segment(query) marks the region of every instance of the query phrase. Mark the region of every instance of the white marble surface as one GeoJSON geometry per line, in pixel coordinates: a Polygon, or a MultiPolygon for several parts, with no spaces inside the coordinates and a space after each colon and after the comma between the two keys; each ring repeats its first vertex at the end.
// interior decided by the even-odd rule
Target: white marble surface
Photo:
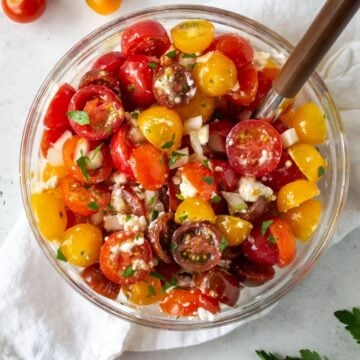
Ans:
{"type": "MultiPolygon", "coordinates": [[[[225,337],[208,344],[185,349],[158,353],[124,354],[123,359],[143,359],[158,358],[175,360],[184,358],[209,359],[221,358],[254,359],[254,348],[260,348],[292,354],[299,348],[306,347],[317,349],[332,359],[348,360],[360,358],[360,349],[341,328],[332,315],[333,310],[360,305],[360,291],[359,270],[360,256],[357,244],[360,232],[355,232],[341,243],[327,252],[321,260],[314,272],[288,296],[281,303],[273,312],[264,318],[243,327],[225,337]]],[[[67,0],[49,0],[48,8],[44,16],[37,22],[25,25],[13,23],[0,12],[0,67],[1,71],[0,94],[0,155],[1,162],[0,183],[0,239],[4,238],[14,223],[22,206],[20,196],[18,177],[18,158],[22,129],[29,108],[39,86],[59,58],[76,42],[92,30],[119,15],[138,9],[155,5],[173,3],[173,1],[123,0],[123,5],[117,14],[102,18],[87,8],[84,0],[71,1],[67,0]]],[[[262,22],[276,31],[287,29],[282,35],[293,43],[297,41],[324,1],[315,1],[291,0],[269,0],[235,1],[219,0],[207,1],[185,0],[181,3],[195,3],[212,5],[235,11],[262,22]]],[[[360,41],[360,18],[359,13],[341,37],[342,44],[352,40],[360,41]]],[[[341,46],[339,41],[330,52],[334,53],[341,46]]]]}

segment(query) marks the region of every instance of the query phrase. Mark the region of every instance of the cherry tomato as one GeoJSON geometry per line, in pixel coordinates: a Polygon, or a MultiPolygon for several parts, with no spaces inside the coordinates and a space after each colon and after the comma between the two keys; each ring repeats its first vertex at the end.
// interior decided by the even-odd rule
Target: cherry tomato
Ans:
{"type": "Polygon", "coordinates": [[[175,261],[182,267],[187,270],[196,272],[209,270],[217,265],[222,257],[219,248],[221,241],[222,235],[213,225],[202,222],[196,223],[187,223],[178,228],[172,235],[171,248],[175,261]]]}
{"type": "Polygon", "coordinates": [[[279,191],[281,187],[288,183],[299,179],[303,179],[304,177],[299,168],[291,158],[287,150],[284,150],[281,157],[279,164],[276,169],[261,178],[262,182],[267,186],[271,187],[275,192],[279,191]]]}
{"type": "Polygon", "coordinates": [[[81,155],[78,159],[74,159],[77,146],[82,141],[88,141],[78,136],[73,136],[67,140],[64,144],[62,152],[65,165],[75,179],[83,183],[87,183],[94,184],[102,182],[110,176],[112,169],[112,163],[110,154],[109,150],[105,144],[101,144],[101,148],[98,150],[101,152],[103,160],[100,168],[92,169],[90,166],[93,159],[87,154],[81,155]]]}
{"type": "Polygon", "coordinates": [[[208,146],[210,150],[219,153],[225,153],[226,151],[225,142],[226,144],[226,138],[228,134],[231,130],[234,124],[230,121],[225,119],[220,120],[216,120],[210,123],[209,130],[209,137],[208,146]]]}
{"type": "Polygon", "coordinates": [[[156,106],[140,112],[138,120],[138,125],[142,133],[147,140],[157,148],[166,152],[169,153],[178,149],[181,143],[183,132],[183,127],[181,119],[178,114],[174,111],[161,106],[156,106]]]}
{"type": "Polygon", "coordinates": [[[94,63],[92,67],[92,69],[96,69],[103,70],[110,72],[114,72],[118,70],[119,67],[123,64],[126,59],[126,57],[123,53],[116,51],[112,52],[110,52],[106,53],[98,58],[94,63]]]}
{"type": "Polygon", "coordinates": [[[194,162],[189,162],[180,168],[182,179],[186,178],[186,181],[191,184],[192,187],[196,189],[197,194],[202,198],[207,201],[211,199],[217,191],[217,182],[214,175],[214,172],[204,165],[200,163],[194,162]]]}
{"type": "Polygon", "coordinates": [[[237,80],[239,84],[239,88],[230,92],[226,97],[228,100],[238,106],[246,106],[250,104],[255,98],[257,93],[258,87],[258,76],[256,71],[251,64],[249,64],[237,70],[238,74],[237,80]]]}
{"type": "Polygon", "coordinates": [[[86,284],[96,292],[108,298],[115,300],[120,292],[120,286],[114,283],[105,277],[105,276],[102,272],[98,263],[96,263],[86,268],[81,272],[81,276],[86,284]]]}
{"type": "Polygon", "coordinates": [[[135,107],[147,108],[155,102],[152,88],[153,86],[153,78],[155,74],[155,71],[158,67],[157,59],[146,55],[130,55],[118,70],[118,74],[120,82],[122,93],[130,102],[135,107]]]}
{"type": "Polygon", "coordinates": [[[167,164],[164,158],[164,153],[160,150],[153,146],[152,144],[147,143],[139,146],[132,150],[130,160],[130,164],[133,171],[134,175],[137,180],[145,189],[154,191],[159,189],[166,183],[168,175],[168,169],[167,164]]]}
{"type": "Polygon", "coordinates": [[[71,126],[77,134],[89,140],[97,140],[107,138],[118,130],[124,118],[124,111],[121,102],[114,92],[105,86],[97,85],[89,85],[78,90],[71,100],[69,107],[68,117],[71,126]],[[71,114],[79,111],[87,113],[86,123],[82,123],[75,121],[71,114]]]}
{"type": "Polygon", "coordinates": [[[112,13],[116,11],[120,6],[122,2],[122,0],[86,0],[87,5],[96,12],[102,15],[107,15],[112,13]]]}
{"type": "Polygon", "coordinates": [[[187,20],[180,23],[171,29],[171,35],[173,39],[174,46],[182,52],[190,54],[203,51],[208,48],[212,41],[214,37],[215,32],[215,28],[213,24],[205,20],[199,20],[196,19],[192,20],[187,20]]]}
{"type": "Polygon", "coordinates": [[[42,135],[40,146],[41,152],[44,157],[46,157],[48,151],[52,145],[54,143],[58,140],[63,133],[64,131],[60,129],[60,130],[55,128],[55,129],[44,130],[43,134],[42,135]]]}
{"type": "Polygon", "coordinates": [[[100,265],[101,269],[107,278],[116,283],[122,285],[131,285],[146,278],[152,266],[152,255],[150,245],[146,239],[145,240],[142,233],[136,233],[120,231],[109,236],[108,240],[102,245],[100,256],[100,265]],[[129,245],[124,249],[121,248],[126,244],[131,244],[131,249],[129,245]],[[132,246],[134,242],[136,244],[132,246]]]}
{"type": "Polygon", "coordinates": [[[214,170],[215,176],[217,178],[220,189],[229,192],[233,192],[238,188],[240,177],[231,167],[227,161],[223,160],[217,160],[215,159],[210,161],[214,170]]]}
{"type": "Polygon", "coordinates": [[[64,166],[55,167],[53,166],[49,163],[47,163],[44,168],[42,175],[42,177],[43,181],[47,181],[51,178],[56,176],[59,180],[60,179],[68,175],[69,175],[69,173],[68,169],[64,166]]]}
{"type": "Polygon", "coordinates": [[[175,214],[175,222],[179,224],[187,222],[195,222],[208,221],[211,223],[215,223],[216,217],[213,209],[210,204],[206,201],[199,197],[189,198],[184,200],[177,208],[175,214]]]}
{"type": "Polygon", "coordinates": [[[60,199],[54,194],[47,191],[37,194],[32,194],[31,199],[31,203],[35,218],[40,231],[45,238],[51,241],[54,240],[58,241],[63,232],[65,231],[67,222],[67,218],[65,210],[64,202],[60,199]]]}
{"type": "Polygon", "coordinates": [[[66,230],[62,236],[61,250],[68,262],[77,266],[86,267],[94,264],[99,261],[100,249],[103,242],[103,236],[99,228],[91,224],[78,224],[66,230]]]}
{"type": "Polygon", "coordinates": [[[103,185],[99,184],[87,186],[84,185],[70,176],[68,176],[61,180],[61,188],[65,204],[69,209],[75,213],[80,215],[87,216],[94,214],[100,210],[105,208],[110,202],[111,196],[110,191],[103,185]]]}
{"type": "Polygon", "coordinates": [[[273,243],[270,235],[269,228],[264,232],[259,225],[258,225],[253,228],[247,240],[242,243],[241,246],[244,256],[254,263],[262,265],[273,265],[279,263],[279,250],[276,244],[273,243]]]}
{"type": "Polygon", "coordinates": [[[263,71],[259,71],[257,74],[258,80],[258,87],[256,95],[254,100],[246,107],[246,111],[250,111],[251,112],[255,110],[259,105],[261,101],[271,88],[272,84],[272,80],[266,77],[265,73],[263,71]]]}
{"type": "Polygon", "coordinates": [[[275,169],[279,163],[282,152],[282,143],[279,133],[269,124],[263,120],[244,120],[235,125],[228,135],[226,142],[226,149],[230,164],[235,171],[242,175],[259,176],[265,175],[275,169]]]}
{"type": "Polygon", "coordinates": [[[134,55],[136,54],[151,55],[159,57],[170,47],[170,40],[163,25],[156,21],[150,20],[145,20],[136,23],[128,27],[122,34],[121,45],[122,49],[126,55],[134,55]]]}
{"type": "Polygon", "coordinates": [[[46,8],[47,4],[47,0],[2,0],[2,5],[4,13],[11,19],[17,22],[22,23],[26,23],[31,22],[39,18],[44,12],[46,8]]]}
{"type": "Polygon", "coordinates": [[[252,228],[253,227],[251,223],[245,220],[241,219],[237,217],[226,215],[218,215],[216,218],[216,228],[224,235],[228,242],[228,246],[236,246],[245,241],[249,234],[252,228]]]}
{"type": "Polygon", "coordinates": [[[240,288],[239,283],[235,277],[225,270],[217,266],[209,271],[195,274],[195,283],[198,288],[204,293],[209,296],[229,306],[234,306],[237,302],[239,298],[240,294],[240,288]]]}
{"type": "Polygon", "coordinates": [[[217,51],[215,51],[207,61],[203,63],[198,63],[194,69],[193,74],[197,84],[201,91],[210,96],[220,96],[228,94],[233,89],[237,82],[237,71],[235,65],[228,57],[217,51]]]}
{"type": "Polygon", "coordinates": [[[69,123],[67,115],[69,104],[76,91],[71,85],[64,83],[66,84],[61,85],[52,99],[47,109],[44,120],[44,126],[49,129],[55,129],[62,133],[69,128],[69,123]]]}
{"type": "Polygon", "coordinates": [[[211,45],[209,50],[217,50],[219,51],[231,59],[235,64],[238,69],[251,62],[253,58],[254,53],[252,48],[249,42],[245,39],[239,35],[230,33],[226,33],[216,37],[211,45]]]}
{"type": "Polygon", "coordinates": [[[174,289],[167,294],[160,304],[160,308],[163,312],[167,314],[175,317],[184,316],[196,316],[200,307],[214,314],[220,311],[218,301],[204,294],[198,289],[188,290],[174,289]]]}
{"type": "Polygon", "coordinates": [[[79,88],[82,88],[91,85],[99,85],[107,87],[113,91],[116,95],[120,95],[120,87],[118,79],[116,78],[114,74],[104,70],[97,69],[93,69],[84,74],[80,80],[79,88]]]}

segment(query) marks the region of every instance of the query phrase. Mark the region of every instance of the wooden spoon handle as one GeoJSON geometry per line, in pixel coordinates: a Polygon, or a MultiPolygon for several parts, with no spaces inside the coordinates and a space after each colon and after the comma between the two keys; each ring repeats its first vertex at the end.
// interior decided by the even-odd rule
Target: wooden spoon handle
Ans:
{"type": "Polygon", "coordinates": [[[360,0],[328,0],[292,53],[273,83],[273,87],[277,93],[286,98],[291,98],[295,96],[326,53],[351,19],[356,13],[360,5],[360,0]]]}

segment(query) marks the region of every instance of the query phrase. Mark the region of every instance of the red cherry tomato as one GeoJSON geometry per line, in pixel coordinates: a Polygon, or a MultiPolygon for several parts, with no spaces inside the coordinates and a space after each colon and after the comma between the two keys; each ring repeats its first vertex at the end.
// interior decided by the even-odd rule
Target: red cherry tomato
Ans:
{"type": "Polygon", "coordinates": [[[272,80],[266,77],[263,71],[259,71],[257,74],[258,80],[258,87],[257,92],[255,98],[245,109],[245,111],[250,111],[250,113],[256,109],[259,105],[261,101],[271,88],[272,84],[272,80]]]}
{"type": "Polygon", "coordinates": [[[220,311],[218,301],[204,294],[198,289],[190,290],[174,289],[166,295],[164,299],[161,301],[160,306],[161,310],[165,313],[175,317],[182,316],[193,316],[197,315],[198,310],[200,307],[214,314],[220,311]]]}
{"type": "Polygon", "coordinates": [[[226,97],[228,100],[238,106],[246,106],[250,104],[255,98],[257,93],[258,87],[258,78],[257,71],[253,68],[251,64],[244,66],[238,70],[238,77],[239,89],[233,91],[229,93],[226,97]]]}
{"type": "Polygon", "coordinates": [[[120,286],[106,278],[102,272],[98,263],[96,263],[84,269],[81,273],[81,275],[85,283],[96,292],[102,295],[111,299],[116,299],[120,291],[120,286]]]}
{"type": "Polygon", "coordinates": [[[116,95],[120,96],[120,87],[119,82],[114,73],[111,73],[105,70],[93,69],[83,75],[80,81],[79,88],[82,88],[91,85],[99,85],[104,86],[112,90],[116,95]]]}
{"type": "Polygon", "coordinates": [[[26,23],[31,22],[39,18],[44,12],[46,8],[47,4],[47,0],[2,0],[2,6],[5,14],[11,19],[17,22],[22,23],[26,23]]]}
{"type": "Polygon", "coordinates": [[[65,165],[75,179],[83,183],[87,183],[94,184],[102,182],[110,176],[112,169],[112,163],[110,153],[108,147],[104,144],[102,144],[100,150],[103,156],[103,162],[101,167],[97,169],[90,169],[88,166],[88,161],[92,159],[84,159],[83,164],[80,166],[85,166],[86,169],[84,174],[84,169],[79,166],[78,159],[74,159],[75,155],[75,151],[78,143],[81,137],[77,136],[73,136],[67,140],[64,144],[62,152],[65,165]]]}
{"type": "Polygon", "coordinates": [[[282,142],[279,134],[274,127],[265,121],[261,120],[244,120],[235,125],[228,135],[226,141],[226,149],[231,167],[241,175],[260,176],[265,175],[276,168],[280,160],[282,152],[282,142]]]}
{"type": "Polygon", "coordinates": [[[144,55],[130,55],[119,69],[118,72],[118,76],[120,81],[122,93],[134,107],[140,107],[144,108],[148,107],[155,102],[153,91],[153,78],[158,65],[157,59],[144,55]]]}
{"type": "Polygon", "coordinates": [[[240,288],[239,283],[235,277],[225,270],[219,267],[216,267],[208,271],[200,273],[196,273],[195,278],[195,283],[198,288],[203,292],[211,297],[216,299],[221,302],[229,306],[234,306],[237,302],[239,298],[240,294],[240,288]]]}
{"type": "Polygon", "coordinates": [[[114,72],[118,70],[119,67],[123,64],[126,59],[126,57],[123,53],[115,51],[116,52],[110,52],[103,55],[98,58],[95,62],[92,67],[92,69],[96,69],[103,70],[110,72],[114,72]]]}
{"type": "Polygon", "coordinates": [[[76,225],[81,224],[87,223],[91,223],[91,221],[90,217],[86,216],[83,216],[75,213],[69,209],[67,207],[66,211],[67,219],[66,229],[68,229],[76,225]]]}
{"type": "Polygon", "coordinates": [[[281,157],[279,164],[276,169],[261,178],[262,182],[266,185],[270,187],[276,192],[277,192],[285,185],[290,182],[301,179],[304,179],[304,176],[293,160],[291,158],[287,150],[284,150],[281,157]]]}
{"type": "Polygon", "coordinates": [[[130,251],[121,251],[121,245],[123,244],[132,242],[136,240],[136,238],[143,237],[143,233],[138,233],[119,231],[109,236],[108,240],[102,246],[100,254],[100,267],[105,276],[110,280],[120,285],[131,285],[144,279],[148,274],[152,266],[152,256],[150,244],[145,238],[141,244],[133,246],[130,251]]]}
{"type": "Polygon", "coordinates": [[[222,120],[217,120],[212,122],[209,127],[209,137],[208,146],[210,150],[216,152],[221,153],[225,153],[226,151],[225,144],[226,138],[233,126],[233,124],[231,121],[224,119],[220,119],[222,120]]]}
{"type": "Polygon", "coordinates": [[[134,146],[130,141],[127,136],[128,128],[129,127],[127,123],[123,123],[119,130],[112,138],[110,145],[110,152],[112,159],[114,165],[116,169],[125,173],[129,177],[134,180],[133,172],[129,163],[130,155],[131,151],[134,146]]]}
{"type": "Polygon", "coordinates": [[[122,34],[121,45],[122,49],[126,55],[142,54],[145,55],[153,55],[159,57],[170,47],[170,40],[163,25],[156,21],[150,20],[145,20],[136,23],[128,27],[122,34]]]}
{"type": "Polygon", "coordinates": [[[212,160],[211,163],[214,170],[215,176],[218,180],[219,185],[222,190],[226,191],[231,192],[235,191],[238,187],[240,177],[231,167],[227,161],[223,160],[212,160]]]}
{"type": "Polygon", "coordinates": [[[60,86],[50,103],[47,109],[44,120],[44,126],[50,129],[57,129],[62,132],[69,128],[69,123],[67,115],[69,104],[76,91],[71,85],[65,83],[60,86]]]}
{"type": "Polygon", "coordinates": [[[243,66],[251,62],[253,58],[254,53],[252,48],[249,42],[245,39],[239,35],[230,33],[217,36],[210,47],[210,50],[217,50],[219,51],[231,59],[235,64],[238,70],[243,66]]]}
{"type": "Polygon", "coordinates": [[[69,121],[71,126],[77,134],[89,140],[97,140],[107,138],[118,130],[124,118],[124,111],[121,102],[114,92],[105,86],[97,85],[89,85],[78,90],[71,100],[68,114],[72,111],[82,111],[87,113],[89,118],[89,124],[81,124],[75,121],[69,115],[69,121]]]}
{"type": "Polygon", "coordinates": [[[43,134],[42,135],[40,148],[42,153],[45,158],[49,149],[52,145],[54,143],[58,140],[63,133],[63,130],[54,129],[50,129],[48,130],[44,130],[43,134]]]}
{"type": "Polygon", "coordinates": [[[136,179],[146,190],[152,190],[154,191],[160,189],[166,183],[168,175],[168,168],[164,157],[164,153],[149,143],[146,143],[139,146],[132,150],[130,160],[130,164],[136,179]]]}
{"type": "Polygon", "coordinates": [[[204,165],[200,163],[194,162],[189,162],[180,168],[181,175],[186,178],[191,185],[197,190],[198,195],[207,201],[211,199],[217,191],[217,181],[214,175],[214,172],[204,165]]]}
{"type": "Polygon", "coordinates": [[[87,216],[94,214],[100,210],[105,208],[110,202],[111,196],[110,192],[107,187],[101,184],[98,184],[87,186],[74,179],[70,176],[69,176],[62,179],[60,184],[65,204],[70,210],[76,214],[87,216]]]}
{"type": "Polygon", "coordinates": [[[273,265],[279,263],[279,250],[277,246],[272,239],[269,229],[264,232],[261,228],[261,224],[259,224],[254,227],[249,236],[247,240],[246,240],[240,245],[242,249],[244,256],[254,263],[262,265],[273,265]]]}

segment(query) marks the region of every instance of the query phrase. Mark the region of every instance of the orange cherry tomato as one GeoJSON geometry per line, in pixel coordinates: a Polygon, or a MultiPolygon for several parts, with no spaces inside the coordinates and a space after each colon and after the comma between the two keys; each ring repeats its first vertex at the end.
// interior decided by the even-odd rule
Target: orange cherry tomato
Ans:
{"type": "Polygon", "coordinates": [[[2,0],[2,6],[5,14],[11,19],[17,22],[22,23],[26,23],[31,22],[39,18],[44,12],[46,8],[47,2],[46,0],[2,0]]]}
{"type": "Polygon", "coordinates": [[[145,143],[133,149],[131,155],[130,160],[130,164],[133,171],[134,175],[139,183],[147,190],[157,190],[166,184],[167,179],[169,170],[162,151],[158,149],[150,143],[145,143]]]}
{"type": "Polygon", "coordinates": [[[107,15],[112,13],[116,11],[120,6],[122,2],[122,0],[86,0],[87,5],[96,12],[102,15],[107,15]]]}

